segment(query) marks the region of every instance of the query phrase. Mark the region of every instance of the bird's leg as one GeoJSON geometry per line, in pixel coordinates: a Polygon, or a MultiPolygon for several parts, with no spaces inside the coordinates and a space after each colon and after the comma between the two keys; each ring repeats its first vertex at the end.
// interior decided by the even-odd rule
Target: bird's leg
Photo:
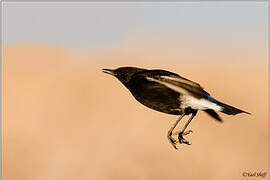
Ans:
{"type": "Polygon", "coordinates": [[[178,134],[178,139],[180,144],[185,143],[183,144],[191,145],[191,143],[190,143],[185,139],[182,137],[185,135],[187,135],[191,133],[192,132],[194,131],[190,130],[186,131],[185,130],[189,124],[195,116],[197,114],[197,110],[192,112],[192,116],[190,118],[184,126],[182,130],[177,132],[178,134]]]}
{"type": "Polygon", "coordinates": [[[186,114],[182,114],[177,120],[174,124],[170,129],[168,132],[167,136],[169,140],[169,141],[175,149],[178,149],[176,145],[177,141],[172,137],[173,131],[177,125],[184,116],[186,114]]]}

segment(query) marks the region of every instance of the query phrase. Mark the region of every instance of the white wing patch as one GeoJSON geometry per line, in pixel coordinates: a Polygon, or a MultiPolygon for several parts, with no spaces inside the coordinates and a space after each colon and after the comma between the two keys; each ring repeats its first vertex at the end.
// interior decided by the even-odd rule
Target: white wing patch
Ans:
{"type": "Polygon", "coordinates": [[[156,82],[160,84],[162,84],[171,89],[182,94],[188,94],[188,91],[182,88],[169,83],[158,80],[150,77],[146,77],[147,80],[156,82]]]}
{"type": "Polygon", "coordinates": [[[188,91],[182,88],[169,83],[158,80],[150,77],[146,77],[147,80],[156,82],[162,84],[171,89],[181,94],[180,98],[181,104],[181,108],[185,108],[190,107],[194,109],[204,110],[209,109],[218,110],[216,111],[221,111],[223,108],[212,102],[206,99],[199,99],[194,97],[190,95],[188,91]]]}
{"type": "Polygon", "coordinates": [[[162,78],[175,81],[178,82],[191,85],[192,86],[200,87],[201,89],[201,86],[197,83],[190,81],[186,79],[176,77],[166,76],[161,76],[161,78],[162,78]]]}
{"type": "Polygon", "coordinates": [[[199,99],[191,96],[183,95],[180,100],[182,102],[181,104],[181,108],[191,107],[193,109],[198,109],[203,110],[210,109],[220,111],[223,109],[222,107],[206,99],[199,99]]]}

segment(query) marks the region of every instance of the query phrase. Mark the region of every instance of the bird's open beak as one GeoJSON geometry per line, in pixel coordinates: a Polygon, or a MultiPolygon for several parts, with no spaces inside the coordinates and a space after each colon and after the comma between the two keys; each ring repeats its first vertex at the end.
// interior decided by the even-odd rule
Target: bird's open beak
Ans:
{"type": "Polygon", "coordinates": [[[108,69],[102,69],[103,72],[114,76],[115,75],[114,70],[108,69]]]}

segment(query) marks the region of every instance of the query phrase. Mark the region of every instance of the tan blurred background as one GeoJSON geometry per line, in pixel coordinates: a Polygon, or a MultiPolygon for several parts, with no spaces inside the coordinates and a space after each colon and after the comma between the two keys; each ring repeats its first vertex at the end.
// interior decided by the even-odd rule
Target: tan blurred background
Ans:
{"type": "MultiPolygon", "coordinates": [[[[4,105],[4,165],[3,169],[4,179],[11,180],[19,179],[36,180],[57,180],[61,179],[72,180],[76,179],[89,180],[111,180],[183,179],[203,179],[207,180],[248,179],[241,174],[245,172],[267,172],[268,163],[268,86],[267,57],[266,50],[258,52],[254,50],[250,56],[244,53],[224,54],[215,51],[209,56],[196,56],[196,53],[184,52],[171,55],[165,51],[156,54],[148,50],[137,52],[132,48],[126,49],[122,47],[108,48],[101,51],[70,51],[61,47],[36,44],[22,44],[10,46],[4,49],[4,105]],[[148,68],[160,68],[175,72],[202,85],[211,95],[221,101],[252,113],[252,115],[242,114],[231,116],[220,114],[225,123],[218,123],[203,112],[199,112],[188,128],[195,132],[186,137],[193,145],[180,145],[178,152],[169,144],[166,135],[169,128],[176,120],[178,116],[164,114],[147,108],[137,102],[118,80],[101,72],[101,68],[114,68],[128,65],[148,68]]],[[[183,120],[178,128],[184,124],[183,120]]]]}
{"type": "MultiPolygon", "coordinates": [[[[5,180],[75,180],[159,180],[170,179],[197,180],[228,180],[255,179],[244,177],[242,173],[265,173],[268,169],[268,97],[269,23],[269,2],[241,1],[156,2],[124,3],[98,2],[42,2],[15,2],[9,3],[5,1],[3,5],[3,78],[4,108],[3,131],[4,140],[3,172],[5,180]],[[168,130],[178,117],[157,112],[139,104],[118,80],[102,72],[101,68],[116,68],[120,66],[136,66],[146,68],[161,68],[177,73],[184,77],[199,83],[215,98],[225,103],[252,113],[252,115],[242,114],[231,116],[220,114],[225,123],[217,122],[203,112],[199,112],[188,128],[195,132],[185,138],[191,142],[192,146],[182,145],[177,152],[169,143],[166,136],[168,130]]],[[[176,129],[180,129],[188,118],[187,116],[176,129]]]]}

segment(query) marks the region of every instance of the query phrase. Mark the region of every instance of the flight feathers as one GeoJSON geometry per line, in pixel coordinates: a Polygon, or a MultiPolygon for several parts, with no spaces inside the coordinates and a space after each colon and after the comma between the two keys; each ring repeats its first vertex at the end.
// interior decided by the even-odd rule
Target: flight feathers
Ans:
{"type": "Polygon", "coordinates": [[[141,76],[139,77],[144,78],[150,81],[152,81],[169,86],[173,86],[178,88],[179,91],[180,89],[185,94],[189,94],[199,98],[207,98],[210,94],[204,90],[203,89],[198,83],[192,81],[182,77],[177,74],[162,70],[146,70],[148,71],[143,71],[135,74],[132,76],[136,77],[141,76]]]}

